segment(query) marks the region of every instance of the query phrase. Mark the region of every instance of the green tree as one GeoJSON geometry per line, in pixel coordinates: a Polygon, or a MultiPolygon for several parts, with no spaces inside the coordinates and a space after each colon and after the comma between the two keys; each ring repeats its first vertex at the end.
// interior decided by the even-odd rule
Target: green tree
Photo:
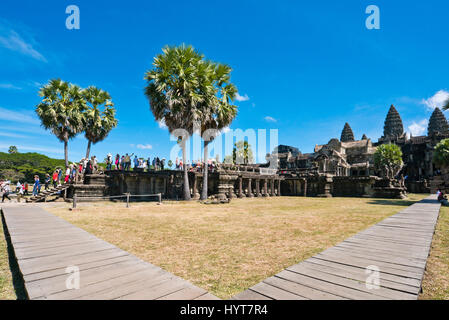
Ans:
{"type": "Polygon", "coordinates": [[[210,62],[206,62],[204,74],[206,75],[205,86],[203,86],[203,94],[205,97],[204,103],[202,104],[200,121],[201,121],[201,130],[204,142],[204,155],[203,178],[203,183],[201,197],[202,201],[208,198],[208,146],[216,136],[220,134],[220,131],[231,124],[237,114],[237,106],[232,104],[237,92],[237,88],[230,81],[230,75],[232,70],[229,66],[210,62]]]}
{"type": "Polygon", "coordinates": [[[442,167],[448,167],[449,165],[449,139],[443,139],[436,145],[433,156],[433,161],[437,166],[442,167]]]}
{"type": "Polygon", "coordinates": [[[239,141],[234,144],[233,155],[233,159],[235,164],[243,164],[245,165],[254,163],[254,161],[253,152],[250,144],[246,141],[239,141]]]}
{"type": "Polygon", "coordinates": [[[83,112],[85,109],[85,103],[82,95],[82,91],[80,87],[58,79],[54,79],[40,89],[39,94],[42,98],[42,102],[36,107],[36,112],[41,121],[44,128],[51,131],[64,145],[65,165],[68,166],[68,141],[73,138],[79,133],[83,131],[83,112]]]}
{"type": "Polygon", "coordinates": [[[8,153],[13,154],[18,153],[18,148],[15,146],[10,146],[8,150],[8,153]]]}
{"type": "Polygon", "coordinates": [[[86,109],[84,113],[84,126],[83,124],[86,139],[88,140],[88,144],[86,152],[86,158],[88,159],[90,154],[91,146],[92,145],[104,140],[108,135],[112,129],[116,127],[118,122],[115,116],[116,111],[110,97],[109,93],[93,86],[91,86],[84,90],[82,94],[86,104],[86,109]]]}
{"type": "Polygon", "coordinates": [[[399,146],[392,144],[385,144],[378,147],[377,148],[374,154],[374,162],[377,169],[382,170],[387,170],[387,177],[392,176],[399,171],[402,166],[403,162],[402,157],[402,152],[399,146]]]}
{"type": "Polygon", "coordinates": [[[146,73],[144,78],[148,81],[145,90],[145,94],[149,101],[151,110],[154,116],[157,121],[163,121],[171,134],[178,138],[182,150],[184,167],[184,200],[191,200],[186,162],[186,140],[193,134],[194,128],[194,124],[200,120],[201,111],[205,98],[203,94],[206,78],[203,56],[190,46],[181,45],[177,47],[165,47],[162,54],[156,56],[153,63],[153,68],[146,73]]]}

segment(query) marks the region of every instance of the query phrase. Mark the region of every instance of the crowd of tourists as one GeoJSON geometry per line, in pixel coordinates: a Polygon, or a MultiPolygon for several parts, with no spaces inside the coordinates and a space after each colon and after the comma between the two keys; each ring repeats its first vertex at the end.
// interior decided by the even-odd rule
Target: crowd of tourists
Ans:
{"type": "MultiPolygon", "coordinates": [[[[109,153],[106,159],[106,170],[127,171],[140,171],[140,172],[153,170],[157,171],[166,169],[168,164],[170,170],[173,165],[172,160],[166,163],[166,159],[157,157],[139,158],[135,153],[122,155],[118,154],[114,157],[109,153]]],[[[188,171],[203,171],[204,163],[199,160],[191,162],[187,162],[186,164],[188,171]]],[[[182,160],[177,157],[174,164],[174,170],[183,170],[184,165],[182,160]]],[[[210,171],[215,170],[217,164],[215,159],[210,159],[208,162],[208,167],[210,171]]]]}
{"type": "MultiPolygon", "coordinates": [[[[64,184],[69,184],[81,181],[84,175],[96,173],[100,170],[96,156],[92,156],[90,159],[86,158],[81,159],[78,163],[71,163],[66,169],[57,168],[51,173],[47,173],[42,183],[39,176],[35,174],[31,194],[36,197],[41,192],[42,186],[46,191],[51,187],[56,188],[64,184]]],[[[106,159],[106,171],[112,170],[129,171],[131,170],[140,172],[165,170],[168,164],[170,169],[174,164],[174,170],[183,170],[184,166],[182,159],[176,158],[175,163],[170,160],[167,164],[165,159],[157,157],[139,158],[135,153],[122,155],[117,154],[115,158],[109,153],[106,159]]],[[[0,180],[0,192],[3,203],[6,199],[11,200],[10,195],[14,192],[20,197],[29,195],[29,183],[18,181],[15,190],[12,190],[10,181],[6,181],[0,180]]],[[[189,160],[185,165],[190,172],[202,172],[205,164],[199,160],[190,162],[189,160]]],[[[217,163],[215,159],[208,159],[208,171],[214,171],[217,167],[217,163]]]]}

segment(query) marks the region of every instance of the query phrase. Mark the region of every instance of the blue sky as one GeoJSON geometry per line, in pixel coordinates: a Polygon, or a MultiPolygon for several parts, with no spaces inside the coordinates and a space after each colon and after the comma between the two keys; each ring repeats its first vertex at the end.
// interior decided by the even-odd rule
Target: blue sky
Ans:
{"type": "MultiPolygon", "coordinates": [[[[433,108],[449,97],[447,79],[449,73],[447,12],[449,8],[447,1],[357,1],[190,1],[19,1],[0,2],[0,151],[6,151],[9,145],[17,145],[22,152],[35,151],[61,158],[63,154],[63,145],[48,132],[42,129],[33,109],[39,103],[38,88],[50,79],[59,78],[84,86],[95,85],[109,92],[117,109],[119,125],[105,141],[93,146],[93,153],[102,159],[108,153],[135,153],[141,156],[167,157],[175,144],[169,137],[168,131],[154,120],[143,92],[144,74],[151,66],[153,58],[166,45],[191,44],[212,60],[229,64],[233,68],[232,81],[237,85],[242,101],[236,101],[240,111],[231,129],[278,129],[279,143],[295,146],[304,152],[311,152],[316,144],[326,143],[331,137],[339,137],[345,122],[349,122],[357,139],[364,133],[375,141],[382,135],[384,119],[390,105],[394,103],[402,117],[405,129],[417,135],[426,133],[427,123],[433,108]],[[380,30],[367,30],[365,8],[372,3],[380,8],[380,30]],[[68,30],[65,25],[67,6],[73,4],[80,8],[80,30],[68,30]]],[[[77,161],[84,155],[87,142],[81,135],[70,142],[70,158],[77,161]]]]}

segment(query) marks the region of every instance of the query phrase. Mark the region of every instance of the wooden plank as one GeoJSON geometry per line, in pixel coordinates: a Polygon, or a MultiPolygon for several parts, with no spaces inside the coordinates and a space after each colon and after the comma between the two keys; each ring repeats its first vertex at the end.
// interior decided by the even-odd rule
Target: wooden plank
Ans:
{"type": "MultiPolygon", "coordinates": [[[[422,280],[441,204],[436,201],[436,197],[433,195],[392,216],[328,249],[267,279],[233,298],[238,299],[252,298],[255,288],[261,287],[259,294],[268,295],[275,287],[280,290],[312,299],[320,299],[319,292],[348,299],[376,299],[413,300],[418,298],[422,280]],[[375,289],[367,288],[366,283],[367,275],[366,271],[368,266],[375,266],[379,268],[379,288],[375,289]]],[[[273,299],[284,298],[280,292],[271,295],[273,299]]]]}
{"type": "Polygon", "coordinates": [[[15,252],[17,260],[29,298],[39,300],[102,299],[218,299],[204,290],[153,265],[143,261],[132,255],[45,211],[41,208],[32,206],[7,207],[2,210],[15,252]],[[68,266],[79,267],[80,287],[75,289],[68,289],[66,283],[69,276],[66,272],[68,266]]]}
{"type": "Polygon", "coordinates": [[[297,294],[292,293],[278,288],[263,282],[261,282],[252,287],[251,286],[251,290],[271,298],[275,300],[307,300],[307,299],[297,294]]]}

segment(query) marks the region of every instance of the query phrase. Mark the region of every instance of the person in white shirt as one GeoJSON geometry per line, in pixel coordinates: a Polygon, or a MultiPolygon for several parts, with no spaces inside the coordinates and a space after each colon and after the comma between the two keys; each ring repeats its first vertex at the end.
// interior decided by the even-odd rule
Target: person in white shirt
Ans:
{"type": "Polygon", "coordinates": [[[10,201],[12,200],[9,197],[10,192],[11,192],[9,184],[11,183],[8,181],[4,183],[1,191],[3,192],[2,201],[3,204],[5,199],[5,198],[9,200],[10,201]]]}

